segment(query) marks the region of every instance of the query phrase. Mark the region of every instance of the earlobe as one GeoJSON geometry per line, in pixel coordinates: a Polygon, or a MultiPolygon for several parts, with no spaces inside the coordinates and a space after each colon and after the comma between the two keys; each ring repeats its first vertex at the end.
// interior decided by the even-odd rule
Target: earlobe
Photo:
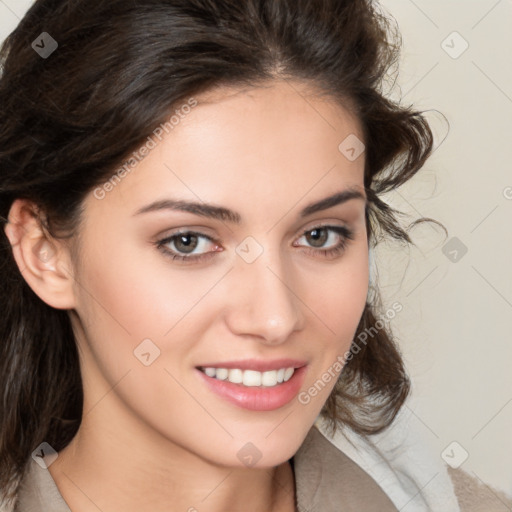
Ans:
{"type": "Polygon", "coordinates": [[[8,223],[5,227],[5,232],[11,244],[13,256],[24,279],[34,292],[47,304],[58,309],[71,309],[75,307],[73,288],[73,278],[68,251],[66,245],[54,239],[50,239],[42,227],[33,203],[24,199],[16,199],[12,204],[9,214],[8,223]]]}

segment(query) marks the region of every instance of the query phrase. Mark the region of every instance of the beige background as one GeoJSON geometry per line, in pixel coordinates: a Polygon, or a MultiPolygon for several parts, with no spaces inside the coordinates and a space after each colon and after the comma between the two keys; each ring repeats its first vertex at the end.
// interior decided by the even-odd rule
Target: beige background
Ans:
{"type": "MultiPolygon", "coordinates": [[[[512,270],[512,10],[512,0],[384,0],[381,5],[397,19],[403,38],[402,62],[396,88],[390,94],[416,106],[429,112],[439,143],[447,136],[419,175],[410,183],[385,198],[396,207],[416,217],[429,216],[443,223],[450,233],[447,240],[439,228],[426,224],[411,231],[418,248],[385,247],[378,251],[379,277],[386,305],[399,300],[404,308],[393,321],[392,328],[398,337],[414,382],[414,395],[409,407],[413,410],[428,447],[440,455],[454,441],[452,456],[462,458],[466,450],[468,457],[461,468],[512,495],[512,270]],[[442,112],[449,121],[449,130],[446,122],[435,110],[442,112]]],[[[0,0],[0,41],[8,35],[32,3],[28,0],[0,0]]]]}

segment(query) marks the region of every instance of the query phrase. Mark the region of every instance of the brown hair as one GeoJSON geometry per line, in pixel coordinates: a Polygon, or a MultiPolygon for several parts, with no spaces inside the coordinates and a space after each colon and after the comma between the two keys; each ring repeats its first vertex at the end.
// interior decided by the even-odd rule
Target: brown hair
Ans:
{"type": "MultiPolygon", "coordinates": [[[[433,135],[422,113],[388,100],[381,90],[390,68],[397,63],[401,41],[397,30],[372,0],[137,0],[37,0],[1,47],[0,103],[4,112],[0,124],[0,219],[5,223],[14,198],[27,198],[43,213],[40,222],[52,237],[72,237],[81,222],[81,202],[91,190],[105,182],[122,161],[168,118],[170,112],[186,98],[222,85],[249,87],[278,78],[306,81],[346,105],[353,105],[364,132],[365,156],[364,184],[368,198],[366,217],[369,242],[376,244],[381,234],[407,243],[413,243],[396,218],[397,212],[377,196],[407,182],[422,166],[432,151],[433,135]],[[31,45],[45,31],[58,43],[58,48],[44,59],[31,45]]],[[[80,426],[83,399],[79,360],[68,311],[54,309],[41,300],[28,286],[14,260],[10,244],[2,228],[0,235],[0,311],[0,460],[0,488],[13,497],[32,451],[44,440],[59,451],[69,443],[80,426]]],[[[381,328],[346,365],[322,412],[334,425],[345,425],[364,435],[379,432],[391,423],[409,392],[409,382],[399,353],[388,328],[381,328]]],[[[378,307],[377,298],[367,302],[356,334],[375,327],[378,307]]]]}

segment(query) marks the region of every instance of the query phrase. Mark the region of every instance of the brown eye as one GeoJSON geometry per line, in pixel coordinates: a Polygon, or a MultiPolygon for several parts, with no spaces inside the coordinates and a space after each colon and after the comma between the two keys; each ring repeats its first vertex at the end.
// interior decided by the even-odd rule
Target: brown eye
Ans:
{"type": "Polygon", "coordinates": [[[182,234],[175,236],[173,241],[174,245],[178,252],[190,253],[194,251],[198,244],[198,237],[191,233],[186,234],[182,234]]]}
{"type": "Polygon", "coordinates": [[[346,226],[318,226],[312,229],[303,232],[303,235],[299,238],[306,240],[300,244],[296,242],[292,245],[297,246],[305,245],[305,251],[315,257],[321,257],[329,259],[333,259],[339,257],[346,249],[350,241],[354,239],[354,232],[346,226]]]}
{"type": "Polygon", "coordinates": [[[211,257],[217,252],[221,250],[217,242],[207,235],[198,232],[186,231],[182,231],[171,235],[162,240],[155,242],[158,248],[173,260],[179,260],[185,262],[190,262],[199,261],[203,259],[211,257]]]}
{"type": "Polygon", "coordinates": [[[311,230],[305,235],[308,242],[314,247],[321,247],[325,244],[329,237],[328,229],[324,228],[316,228],[311,230]]]}

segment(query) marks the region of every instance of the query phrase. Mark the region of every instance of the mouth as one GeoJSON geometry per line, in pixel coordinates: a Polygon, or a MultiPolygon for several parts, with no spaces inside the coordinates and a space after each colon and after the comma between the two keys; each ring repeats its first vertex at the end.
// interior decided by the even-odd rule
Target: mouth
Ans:
{"type": "Polygon", "coordinates": [[[251,361],[227,362],[204,365],[196,367],[196,372],[201,382],[205,384],[208,390],[228,402],[241,408],[253,411],[270,411],[278,409],[291,402],[298,394],[303,384],[308,367],[306,362],[287,359],[271,362],[251,361]]]}
{"type": "Polygon", "coordinates": [[[227,381],[233,384],[239,384],[248,387],[253,387],[272,388],[290,380],[295,372],[295,367],[285,367],[275,370],[271,370],[262,372],[254,370],[244,370],[240,368],[232,368],[198,367],[199,370],[209,377],[223,381],[227,381]]]}

